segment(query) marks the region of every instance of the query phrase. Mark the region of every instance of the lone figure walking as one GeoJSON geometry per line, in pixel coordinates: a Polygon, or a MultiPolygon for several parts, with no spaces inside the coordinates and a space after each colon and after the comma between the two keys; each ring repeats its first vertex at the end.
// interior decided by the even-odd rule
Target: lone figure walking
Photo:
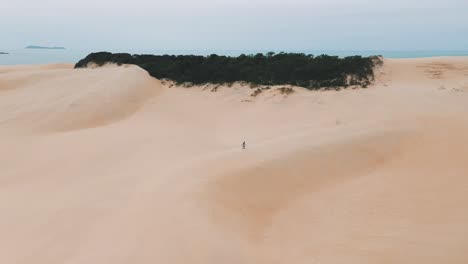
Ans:
{"type": "Polygon", "coordinates": [[[246,149],[246,143],[245,140],[242,144],[242,149],[246,149]]]}

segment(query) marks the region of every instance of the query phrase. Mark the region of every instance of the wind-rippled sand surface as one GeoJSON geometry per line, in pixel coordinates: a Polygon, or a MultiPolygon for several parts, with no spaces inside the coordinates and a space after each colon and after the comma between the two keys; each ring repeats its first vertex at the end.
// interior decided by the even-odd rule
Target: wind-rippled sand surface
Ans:
{"type": "Polygon", "coordinates": [[[376,84],[366,89],[312,92],[299,88],[287,96],[275,87],[253,96],[254,90],[242,85],[182,88],[161,83],[136,66],[129,66],[74,70],[71,65],[18,66],[0,66],[0,263],[33,264],[173,263],[226,264],[282,263],[287,264],[412,263],[468,263],[468,57],[448,58],[386,60],[383,67],[378,69],[376,84]],[[245,140],[248,148],[242,152],[241,143],[245,140]]]}

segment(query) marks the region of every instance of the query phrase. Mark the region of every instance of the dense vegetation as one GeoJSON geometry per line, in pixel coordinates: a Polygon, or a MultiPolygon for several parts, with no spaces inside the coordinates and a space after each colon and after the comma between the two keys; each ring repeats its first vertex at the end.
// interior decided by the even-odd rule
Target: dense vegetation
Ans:
{"type": "Polygon", "coordinates": [[[123,53],[116,54],[105,52],[91,54],[76,64],[75,68],[87,67],[90,62],[101,66],[107,63],[126,64],[135,64],[148,71],[151,76],[160,79],[170,79],[178,83],[190,82],[194,84],[213,83],[229,83],[241,81],[262,85],[283,85],[287,84],[305,87],[311,89],[315,89],[323,87],[333,87],[355,85],[366,86],[372,82],[374,78],[373,70],[375,65],[381,63],[380,57],[368,57],[354,56],[342,58],[325,55],[316,56],[299,53],[274,53],[250,55],[241,55],[237,57],[232,57],[213,55],[206,56],[184,55],[134,55],[123,53]]]}

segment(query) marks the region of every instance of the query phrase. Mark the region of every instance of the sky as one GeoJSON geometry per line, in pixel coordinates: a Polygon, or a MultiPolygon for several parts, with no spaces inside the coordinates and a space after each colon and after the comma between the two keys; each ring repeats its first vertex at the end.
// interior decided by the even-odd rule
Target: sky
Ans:
{"type": "Polygon", "coordinates": [[[395,0],[391,1],[377,0],[356,0],[352,1],[338,0],[290,0],[286,1],[272,0],[174,0],[168,1],[152,0],[41,0],[0,0],[0,29],[1,35],[0,48],[15,49],[29,45],[62,46],[72,49],[133,50],[155,49],[164,50],[273,50],[296,51],[304,50],[383,51],[438,50],[468,50],[468,0],[395,0]]]}

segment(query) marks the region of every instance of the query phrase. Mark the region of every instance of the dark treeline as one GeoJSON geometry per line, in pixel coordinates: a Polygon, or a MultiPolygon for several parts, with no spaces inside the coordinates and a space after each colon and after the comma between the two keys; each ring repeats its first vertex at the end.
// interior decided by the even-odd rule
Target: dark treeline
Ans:
{"type": "Polygon", "coordinates": [[[325,87],[334,87],[354,85],[366,86],[373,82],[374,76],[374,65],[382,63],[380,57],[370,57],[352,56],[343,58],[325,55],[316,56],[299,53],[274,53],[250,55],[242,55],[235,57],[212,55],[206,56],[184,55],[134,55],[123,53],[116,54],[105,52],[91,54],[76,64],[75,68],[86,67],[90,62],[101,66],[107,63],[126,64],[135,64],[148,71],[151,76],[160,79],[169,79],[179,83],[189,82],[194,84],[215,83],[229,83],[241,81],[262,85],[282,85],[289,84],[314,89],[325,87]]]}

